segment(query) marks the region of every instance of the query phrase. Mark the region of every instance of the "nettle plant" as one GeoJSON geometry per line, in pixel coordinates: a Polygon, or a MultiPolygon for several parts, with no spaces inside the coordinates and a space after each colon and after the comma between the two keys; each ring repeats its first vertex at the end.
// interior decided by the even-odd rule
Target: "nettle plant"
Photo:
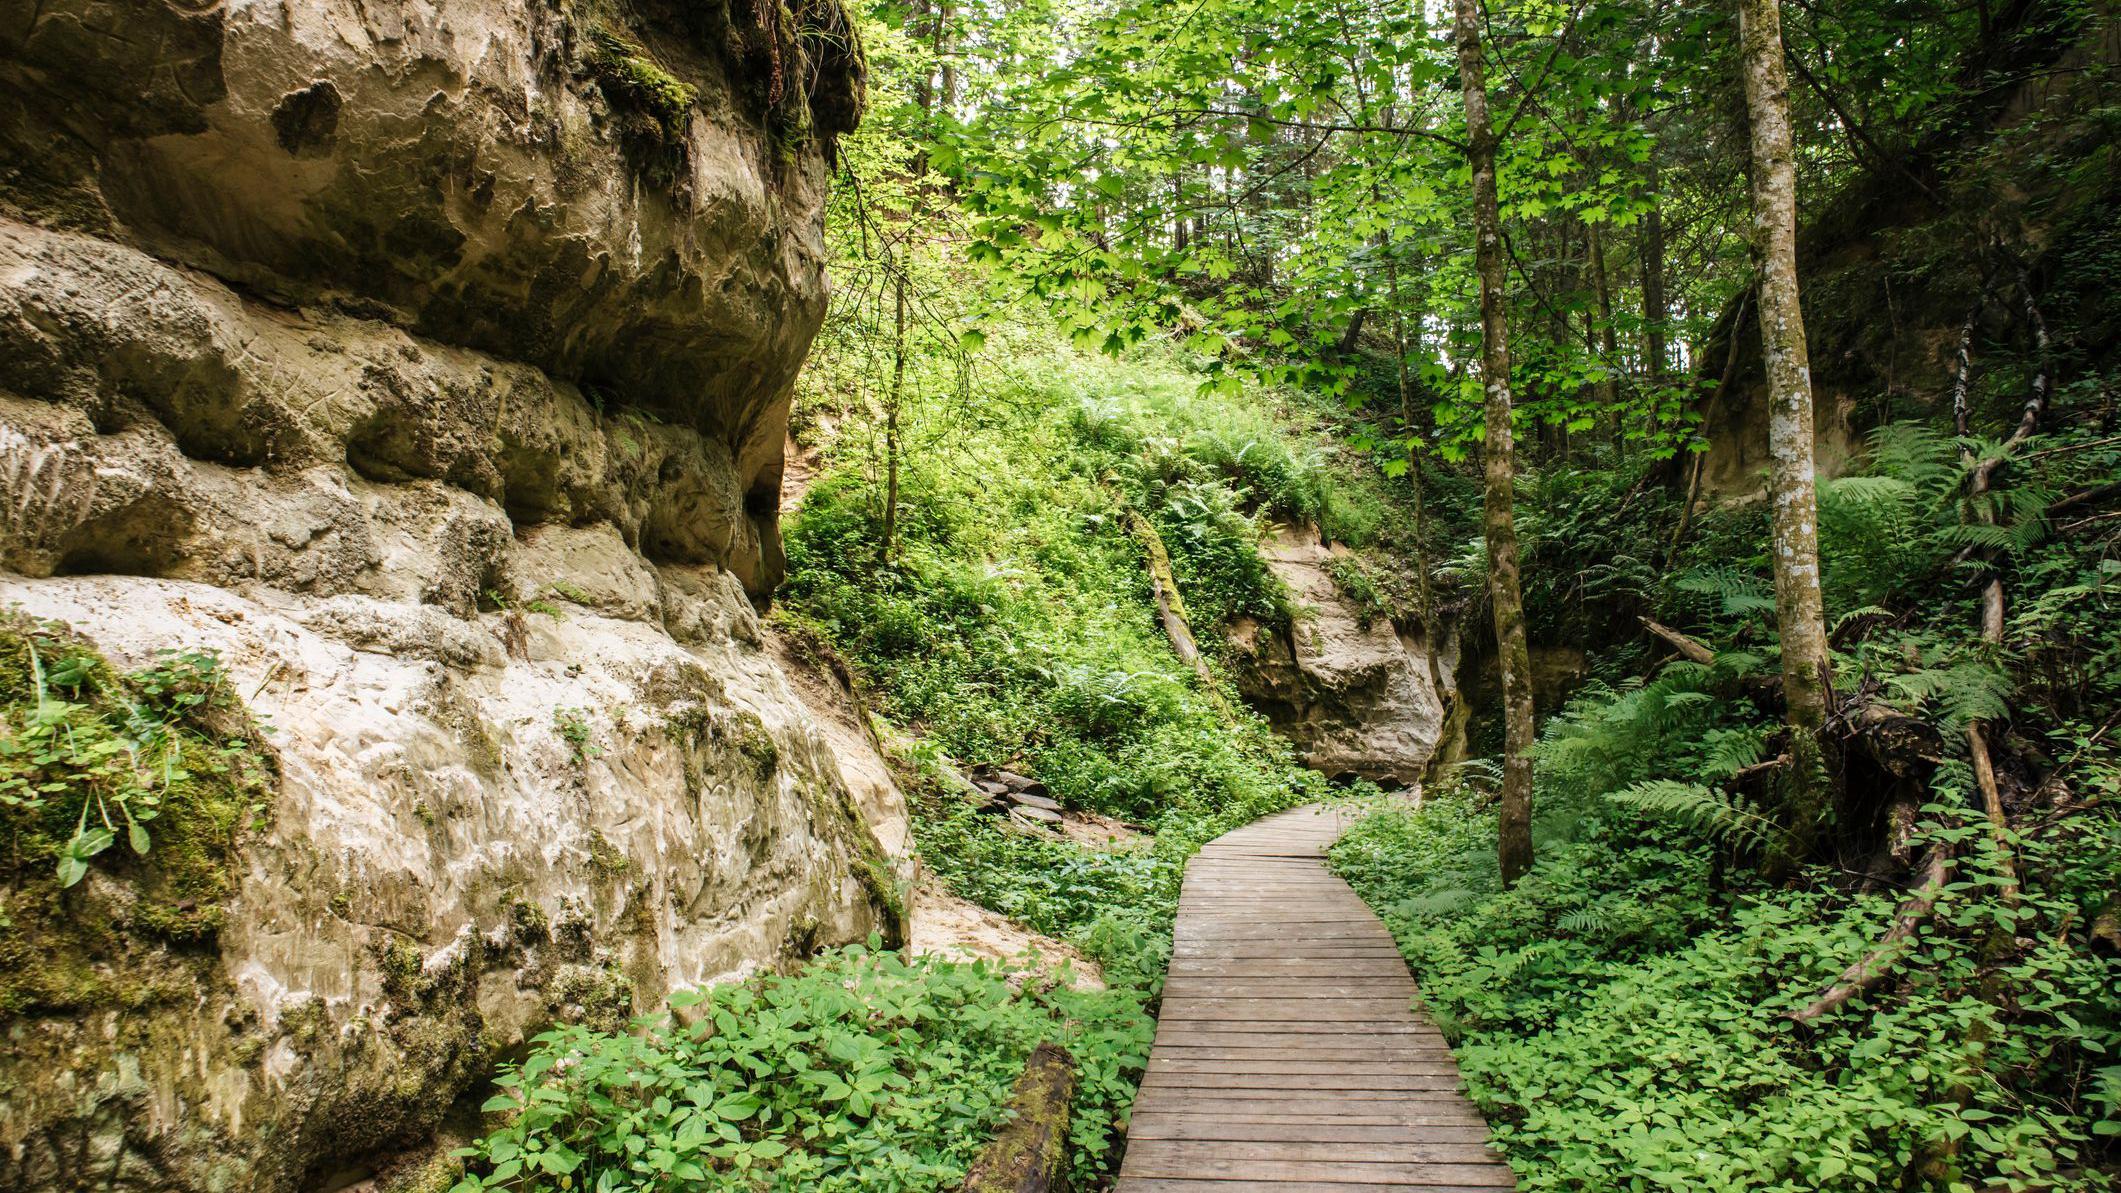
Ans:
{"type": "Polygon", "coordinates": [[[497,1092],[482,1108],[499,1121],[491,1133],[458,1153],[469,1170],[451,1193],[567,1188],[609,1193],[642,1190],[772,1189],[882,1192],[953,1189],[977,1151],[1002,1123],[1010,1087],[1031,1050],[1043,1039],[1068,1047],[1082,1075],[1069,1130],[1079,1187],[1094,1187],[1111,1153],[1113,1133],[1146,1060],[1153,1025],[1137,992],[1011,986],[1001,971],[985,965],[898,956],[870,943],[829,954],[800,972],[673,996],[673,1014],[646,1018],[622,1034],[566,1025],[535,1037],[531,1054],[496,1078],[497,1092]]]}

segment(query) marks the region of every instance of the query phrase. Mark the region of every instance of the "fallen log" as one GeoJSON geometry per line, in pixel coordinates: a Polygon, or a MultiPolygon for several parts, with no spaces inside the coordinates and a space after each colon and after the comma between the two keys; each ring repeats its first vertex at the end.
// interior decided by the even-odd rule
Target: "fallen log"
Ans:
{"type": "Polygon", "coordinates": [[[1077,1080],[1074,1062],[1068,1051],[1048,1041],[1037,1045],[1015,1085],[1008,1106],[1012,1118],[974,1161],[961,1188],[962,1193],[1054,1193],[1063,1187],[1071,1106],[1077,1080]]]}
{"type": "Polygon", "coordinates": [[[1929,917],[1949,878],[1951,866],[1951,854],[1939,845],[1929,855],[1924,881],[1903,904],[1891,927],[1873,950],[1849,968],[1813,1002],[1798,1010],[1786,1013],[1784,1017],[1800,1025],[1809,1023],[1835,1010],[1856,996],[1880,983],[1890,971],[1891,967],[1911,945],[1914,934],[1929,917]]]}

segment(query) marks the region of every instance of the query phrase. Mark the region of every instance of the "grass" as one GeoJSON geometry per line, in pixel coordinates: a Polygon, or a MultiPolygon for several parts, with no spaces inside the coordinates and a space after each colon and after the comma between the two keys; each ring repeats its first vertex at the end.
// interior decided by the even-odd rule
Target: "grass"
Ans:
{"type": "Polygon", "coordinates": [[[1214,652],[1230,618],[1287,616],[1257,549],[1263,518],[1314,507],[1339,491],[1329,473],[1251,406],[1194,394],[1195,381],[1177,362],[1084,357],[1020,328],[1001,356],[1025,362],[982,398],[983,422],[967,423],[935,410],[907,436],[932,445],[904,464],[897,540],[887,558],[881,538],[883,498],[865,440],[850,436],[786,530],[790,568],[783,614],[837,645],[872,691],[880,712],[925,743],[913,773],[955,763],[1004,762],[1040,779],[1063,804],[1141,822],[1156,836],[1151,849],[1113,854],[1017,833],[958,804],[944,783],[916,782],[916,837],[929,866],[956,892],[1128,968],[1169,929],[1182,864],[1201,842],[1266,813],[1325,793],[1318,777],[1296,766],[1290,748],[1223,690],[1211,690],[1172,654],[1155,617],[1143,546],[1126,526],[1125,509],[1146,511],[1167,543],[1199,637],[1214,652]]]}

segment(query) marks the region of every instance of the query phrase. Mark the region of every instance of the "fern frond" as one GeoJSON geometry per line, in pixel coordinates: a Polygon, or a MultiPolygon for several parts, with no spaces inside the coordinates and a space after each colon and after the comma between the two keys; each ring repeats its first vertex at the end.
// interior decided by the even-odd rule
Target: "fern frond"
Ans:
{"type": "Polygon", "coordinates": [[[1848,626],[1860,620],[1875,618],[1890,619],[1893,615],[1892,611],[1877,605],[1866,605],[1848,611],[1835,619],[1830,629],[1829,638],[1838,639],[1844,629],[1848,626]]]}
{"type": "Polygon", "coordinates": [[[1773,609],[1773,598],[1764,581],[1750,573],[1728,565],[1690,570],[1674,580],[1674,586],[1680,590],[1712,597],[1718,601],[1724,614],[1730,616],[1742,616],[1749,613],[1773,609]]]}
{"type": "Polygon", "coordinates": [[[1948,666],[1924,668],[1888,677],[1886,681],[1888,689],[1903,700],[1930,703],[1938,710],[1943,728],[1949,731],[1961,729],[1971,720],[2003,719],[2009,712],[2008,697],[2012,689],[2010,678],[2000,669],[1979,660],[1963,659],[1948,666]]]}
{"type": "Polygon", "coordinates": [[[1773,840],[1787,834],[1745,798],[1697,783],[1665,779],[1643,781],[1606,795],[1609,802],[1641,813],[1679,821],[1716,840],[1742,848],[1763,849],[1773,840]]]}
{"type": "Polygon", "coordinates": [[[1879,473],[1905,480],[1929,496],[1938,496],[1956,486],[1960,475],[1958,444],[1955,438],[1929,423],[1918,420],[1880,425],[1868,435],[1868,445],[1873,465],[1879,473]]]}
{"type": "Polygon", "coordinates": [[[1703,741],[1706,748],[1701,767],[1703,777],[1713,780],[1727,779],[1763,759],[1766,748],[1766,733],[1759,726],[1745,726],[1736,729],[1713,730],[1704,735],[1703,741]]]}
{"type": "Polygon", "coordinates": [[[1946,528],[1941,532],[1941,539],[1951,547],[1978,550],[2006,550],[2014,541],[2012,529],[2007,526],[1970,523],[1946,528]]]}

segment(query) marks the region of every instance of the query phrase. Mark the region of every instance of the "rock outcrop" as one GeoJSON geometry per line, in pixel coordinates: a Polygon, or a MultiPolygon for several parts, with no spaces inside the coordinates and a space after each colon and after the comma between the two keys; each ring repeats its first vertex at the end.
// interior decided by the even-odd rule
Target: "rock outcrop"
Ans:
{"type": "MultiPolygon", "coordinates": [[[[1358,776],[1392,786],[1412,786],[1422,779],[1443,731],[1446,709],[1428,665],[1431,646],[1424,635],[1398,630],[1388,617],[1368,615],[1341,590],[1330,569],[1337,553],[1306,528],[1282,527],[1263,551],[1270,568],[1288,589],[1295,616],[1282,626],[1243,617],[1231,629],[1233,667],[1240,694],[1296,746],[1307,765],[1331,777],[1358,776]]],[[[1438,669],[1448,684],[1455,649],[1446,641],[1438,669]]]]}
{"type": "Polygon", "coordinates": [[[146,930],[131,879],[157,860],[99,861],[81,884],[61,890],[44,860],[0,859],[0,953],[16,971],[72,974],[70,985],[10,980],[0,992],[0,1188],[294,1190],[356,1181],[379,1152],[419,1145],[508,1049],[556,1018],[616,1024],[670,990],[784,963],[820,946],[903,929],[902,808],[867,775],[850,787],[834,745],[766,645],[754,608],[780,576],[777,502],[790,386],[827,303],[820,221],[833,138],[860,117],[862,60],[837,1],[465,0],[226,4],[210,0],[0,0],[0,604],[68,627],[124,671],[168,649],[216,652],[278,764],[269,798],[236,833],[231,893],[209,932],[178,940],[146,930]],[[96,931],[26,935],[52,916],[96,931]]]}

